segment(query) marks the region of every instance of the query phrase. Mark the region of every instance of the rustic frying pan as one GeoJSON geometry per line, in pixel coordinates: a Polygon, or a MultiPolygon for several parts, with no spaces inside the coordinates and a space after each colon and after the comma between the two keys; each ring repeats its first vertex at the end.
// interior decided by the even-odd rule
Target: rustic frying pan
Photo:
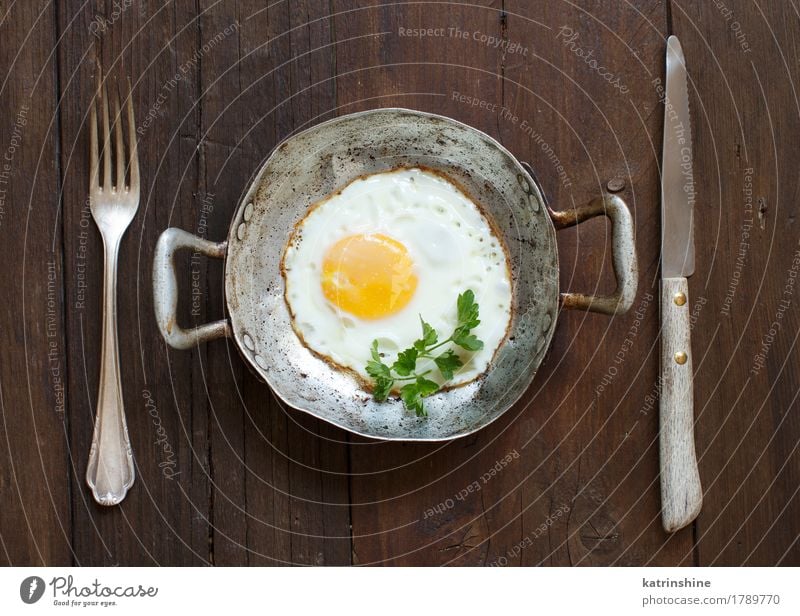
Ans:
{"type": "Polygon", "coordinates": [[[449,118],[411,110],[392,108],[361,112],[330,120],[289,138],[274,150],[243,198],[233,218],[227,241],[214,243],[172,227],[163,232],[156,247],[153,277],[156,320],[166,342],[175,349],[185,349],[219,337],[232,337],[247,362],[286,404],[358,434],[381,439],[430,441],[450,439],[472,433],[493,421],[518,400],[529,386],[551,341],[560,307],[612,314],[626,312],[633,302],[638,282],[632,218],[625,203],[616,196],[599,197],[585,206],[562,212],[549,210],[530,170],[490,136],[449,118]],[[280,268],[281,255],[290,233],[311,205],[360,176],[403,166],[427,166],[448,175],[476,201],[492,221],[507,246],[513,286],[514,309],[509,333],[486,374],[475,382],[425,398],[428,418],[419,418],[405,409],[400,399],[377,403],[353,378],[314,356],[300,341],[291,326],[280,268]],[[599,215],[607,215],[612,223],[613,264],[618,286],[615,294],[601,297],[559,292],[559,265],[555,231],[599,215]],[[181,329],[176,320],[178,297],[173,255],[182,248],[225,259],[224,276],[227,319],[190,329],[181,329]]]}

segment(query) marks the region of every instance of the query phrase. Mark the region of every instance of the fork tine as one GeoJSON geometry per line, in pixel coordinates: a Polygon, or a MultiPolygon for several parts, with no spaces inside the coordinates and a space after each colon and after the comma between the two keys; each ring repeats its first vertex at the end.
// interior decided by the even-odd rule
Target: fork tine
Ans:
{"type": "Polygon", "coordinates": [[[132,96],[132,92],[130,78],[128,78],[128,97],[127,104],[129,131],[130,169],[130,190],[133,192],[139,192],[139,172],[136,133],[132,96]]]}
{"type": "Polygon", "coordinates": [[[103,135],[103,147],[102,151],[103,165],[103,189],[111,192],[112,188],[111,171],[111,145],[109,119],[109,110],[106,80],[103,80],[102,87],[103,135]]]}
{"type": "Polygon", "coordinates": [[[115,160],[116,170],[116,190],[119,192],[125,190],[125,181],[126,165],[124,162],[124,153],[122,119],[120,111],[119,93],[118,88],[114,87],[114,129],[116,145],[116,156],[115,160]]]}
{"type": "Polygon", "coordinates": [[[97,106],[100,92],[101,74],[101,69],[98,68],[96,92],[91,106],[90,121],[90,181],[89,190],[91,191],[99,187],[98,141],[97,112],[97,106]]]}

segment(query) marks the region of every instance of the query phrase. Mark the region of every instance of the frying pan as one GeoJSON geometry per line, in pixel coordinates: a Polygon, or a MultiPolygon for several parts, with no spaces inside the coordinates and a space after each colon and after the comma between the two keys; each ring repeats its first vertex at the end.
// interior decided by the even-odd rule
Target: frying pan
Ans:
{"type": "Polygon", "coordinates": [[[165,341],[175,349],[187,349],[216,338],[231,337],[245,360],[284,403],[362,436],[388,440],[439,441],[467,435],[489,424],[514,404],[528,388],[552,339],[560,308],[589,310],[611,315],[629,310],[638,287],[633,222],[626,204],[618,196],[604,195],[583,206],[560,212],[549,209],[531,170],[489,135],[449,118],[407,109],[394,108],[366,111],[335,118],[290,137],[274,150],[245,194],[234,215],[226,241],[216,243],[170,227],[158,239],[154,260],[153,282],[156,319],[165,341]],[[285,300],[280,265],[283,249],[294,227],[311,206],[359,176],[401,167],[429,167],[448,176],[479,204],[507,247],[513,290],[513,310],[508,335],[496,353],[489,370],[477,381],[425,398],[428,417],[418,418],[396,398],[377,403],[352,377],[313,355],[294,334],[285,300]],[[559,292],[559,263],[555,231],[599,215],[606,215],[612,223],[613,265],[617,282],[617,290],[608,297],[559,292]],[[184,330],[177,322],[178,290],[173,254],[180,250],[191,250],[224,260],[224,285],[227,315],[223,320],[184,330]]]}

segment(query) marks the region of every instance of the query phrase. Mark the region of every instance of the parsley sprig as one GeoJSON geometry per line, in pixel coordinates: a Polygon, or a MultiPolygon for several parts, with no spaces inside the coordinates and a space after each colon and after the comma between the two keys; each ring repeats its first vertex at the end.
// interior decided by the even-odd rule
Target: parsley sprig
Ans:
{"type": "Polygon", "coordinates": [[[373,397],[378,401],[386,401],[396,382],[407,382],[400,388],[400,396],[408,410],[414,410],[417,416],[427,416],[422,398],[433,394],[440,389],[440,385],[426,377],[432,370],[417,373],[417,361],[424,359],[433,360],[445,382],[451,380],[456,370],[463,366],[463,362],[452,348],[441,350],[447,345],[451,343],[468,351],[479,351],[485,345],[470,331],[480,324],[479,315],[479,307],[471,290],[466,290],[457,298],[457,326],[449,337],[439,342],[438,333],[420,316],[423,336],[414,342],[413,346],[400,352],[392,365],[386,364],[378,348],[378,341],[374,340],[371,347],[371,360],[367,362],[366,370],[373,380],[373,397]]]}

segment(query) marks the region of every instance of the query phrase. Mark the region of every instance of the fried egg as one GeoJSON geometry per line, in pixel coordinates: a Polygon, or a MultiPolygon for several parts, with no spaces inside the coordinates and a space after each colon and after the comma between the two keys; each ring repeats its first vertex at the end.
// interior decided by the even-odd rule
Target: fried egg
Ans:
{"type": "MultiPolygon", "coordinates": [[[[336,366],[352,371],[363,381],[370,382],[365,370],[373,340],[377,340],[387,364],[422,336],[420,316],[437,330],[441,341],[451,335],[457,323],[456,299],[460,293],[471,289],[479,305],[481,322],[472,332],[485,343],[482,351],[470,352],[452,345],[441,349],[452,348],[464,363],[447,386],[469,383],[487,370],[497,349],[505,337],[511,317],[512,290],[506,251],[478,206],[452,182],[438,174],[419,168],[403,168],[362,177],[312,207],[297,225],[285,249],[282,264],[286,298],[295,331],[309,349],[336,366]]],[[[441,385],[444,379],[429,359],[418,362],[418,372],[433,368],[427,377],[441,385]]]]}

